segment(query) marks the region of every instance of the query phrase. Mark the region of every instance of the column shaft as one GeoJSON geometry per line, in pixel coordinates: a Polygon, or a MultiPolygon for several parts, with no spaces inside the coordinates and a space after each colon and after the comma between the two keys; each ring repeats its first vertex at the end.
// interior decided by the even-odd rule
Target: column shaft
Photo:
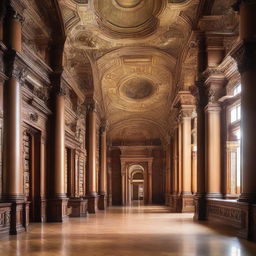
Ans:
{"type": "Polygon", "coordinates": [[[96,140],[97,135],[96,134],[96,124],[97,116],[95,107],[94,106],[89,109],[88,116],[88,137],[89,135],[88,142],[88,181],[87,186],[88,208],[88,212],[91,213],[96,213],[97,209],[97,202],[98,198],[97,193],[97,183],[96,162],[96,150],[97,145],[96,140]]]}
{"type": "Polygon", "coordinates": [[[101,152],[100,157],[101,155],[100,176],[100,190],[99,209],[101,210],[105,210],[107,206],[107,164],[107,141],[106,130],[104,126],[101,131],[101,152]]]}
{"type": "Polygon", "coordinates": [[[165,154],[166,160],[165,160],[166,162],[165,167],[166,165],[166,169],[165,184],[165,204],[168,205],[169,205],[169,199],[171,191],[171,161],[170,150],[170,146],[168,143],[167,148],[165,154]]]}
{"type": "Polygon", "coordinates": [[[5,89],[4,108],[5,113],[4,128],[5,132],[4,141],[4,157],[3,180],[3,197],[7,200],[11,200],[24,199],[23,190],[23,177],[21,165],[21,98],[20,85],[16,78],[12,77],[6,83],[5,89]]]}
{"type": "Polygon", "coordinates": [[[152,204],[152,161],[148,162],[148,203],[151,204],[152,204]]]}
{"type": "Polygon", "coordinates": [[[243,47],[242,55],[238,55],[238,65],[241,76],[242,91],[241,96],[241,103],[242,113],[241,117],[242,135],[242,185],[242,192],[239,200],[247,202],[256,202],[256,188],[254,180],[255,172],[255,167],[256,137],[255,129],[256,125],[256,115],[255,117],[256,102],[255,98],[256,92],[255,84],[256,70],[256,39],[255,41],[256,27],[255,17],[256,9],[256,1],[242,1],[240,8],[240,37],[243,42],[242,48],[243,47]]]}
{"type": "Polygon", "coordinates": [[[191,188],[192,182],[191,184],[192,179],[191,178],[192,176],[191,163],[191,118],[189,117],[183,117],[182,124],[182,194],[185,195],[191,195],[191,188]]]}
{"type": "Polygon", "coordinates": [[[54,159],[55,163],[54,170],[54,197],[59,198],[64,198],[66,197],[65,190],[65,99],[64,95],[60,94],[57,94],[55,100],[55,124],[54,129],[55,127],[54,148],[54,159]]]}
{"type": "Polygon", "coordinates": [[[221,108],[217,105],[208,105],[205,110],[206,114],[206,136],[207,140],[206,155],[206,160],[207,182],[207,197],[211,197],[215,198],[222,197],[221,190],[222,192],[221,183],[221,108]]]}

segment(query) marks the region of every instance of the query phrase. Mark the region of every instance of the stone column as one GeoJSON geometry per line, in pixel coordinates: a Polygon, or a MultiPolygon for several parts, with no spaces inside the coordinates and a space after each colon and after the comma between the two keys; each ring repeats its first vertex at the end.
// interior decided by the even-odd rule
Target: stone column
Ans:
{"type": "Polygon", "coordinates": [[[152,188],[152,167],[153,159],[152,159],[148,161],[148,204],[152,204],[152,191],[153,193],[152,188]]]}
{"type": "Polygon", "coordinates": [[[166,168],[165,185],[165,204],[168,205],[169,205],[170,196],[171,192],[171,161],[170,144],[167,144],[166,146],[165,157],[166,165],[165,163],[166,168]]]}
{"type": "Polygon", "coordinates": [[[197,191],[194,197],[195,205],[195,211],[194,220],[205,220],[206,216],[206,205],[205,196],[206,192],[205,171],[205,112],[204,110],[207,103],[207,99],[208,99],[205,88],[203,83],[198,83],[192,88],[192,92],[196,99],[197,125],[196,123],[197,143],[197,191]]]}
{"type": "Polygon", "coordinates": [[[101,146],[100,151],[101,149],[100,156],[101,157],[100,160],[101,161],[100,168],[100,189],[99,206],[99,210],[105,210],[107,206],[107,142],[106,129],[106,125],[104,124],[101,128],[101,135],[100,133],[101,139],[101,146]]]}
{"type": "Polygon", "coordinates": [[[121,161],[121,172],[122,188],[122,205],[125,206],[126,204],[126,169],[125,162],[121,161]]]}
{"type": "Polygon", "coordinates": [[[40,191],[41,209],[41,222],[45,222],[46,220],[46,164],[46,150],[45,146],[46,142],[45,140],[45,136],[43,136],[41,137],[40,156],[40,191]]]}
{"type": "Polygon", "coordinates": [[[175,212],[177,211],[176,206],[178,191],[178,131],[177,126],[173,131],[172,141],[171,145],[172,147],[171,152],[172,150],[172,174],[171,176],[172,188],[169,206],[170,206],[170,210],[171,212],[175,212]]]}
{"type": "Polygon", "coordinates": [[[222,166],[223,156],[222,152],[223,148],[221,146],[222,142],[221,129],[221,113],[222,109],[218,100],[218,99],[222,97],[224,93],[224,84],[225,80],[223,74],[216,74],[210,75],[205,84],[208,90],[208,103],[205,109],[206,135],[206,186],[207,198],[223,198],[222,179],[222,166]]]}
{"type": "Polygon", "coordinates": [[[191,138],[192,135],[191,130],[192,110],[190,109],[183,109],[181,113],[182,117],[182,121],[181,119],[182,125],[182,189],[181,193],[182,203],[182,207],[181,211],[184,212],[190,212],[194,210],[193,208],[192,189],[192,163],[191,159],[192,151],[191,145],[192,147],[191,138]]]}
{"type": "Polygon", "coordinates": [[[108,161],[108,184],[107,182],[108,188],[108,206],[112,206],[112,166],[111,159],[109,156],[108,161]]]}
{"type": "Polygon", "coordinates": [[[178,123],[179,129],[179,170],[180,168],[179,176],[179,180],[181,180],[181,184],[179,186],[180,197],[177,203],[177,208],[176,206],[178,212],[194,212],[194,206],[192,194],[192,174],[191,155],[192,157],[191,141],[192,131],[191,126],[192,114],[195,107],[194,105],[195,103],[194,97],[192,95],[189,91],[180,91],[177,95],[174,101],[175,106],[177,106],[179,113],[178,123]]]}
{"type": "Polygon", "coordinates": [[[54,103],[54,120],[53,118],[54,126],[53,154],[54,160],[54,166],[52,176],[52,182],[51,186],[53,186],[52,191],[51,197],[48,201],[48,216],[47,220],[51,222],[62,222],[68,217],[67,212],[67,206],[68,200],[65,189],[65,88],[62,82],[62,73],[55,73],[52,78],[52,83],[55,88],[54,103]]]}
{"type": "Polygon", "coordinates": [[[256,138],[256,134],[255,130],[256,124],[256,118],[255,114],[256,104],[256,89],[255,85],[256,69],[256,38],[255,40],[256,28],[255,16],[256,10],[256,1],[247,1],[243,0],[238,2],[237,6],[236,6],[239,11],[240,17],[240,35],[241,43],[232,55],[237,60],[239,71],[241,75],[242,92],[241,95],[241,109],[242,113],[241,118],[242,141],[241,145],[242,157],[242,190],[239,201],[243,202],[256,203],[256,188],[254,180],[255,174],[255,168],[256,138]]]}
{"type": "Polygon", "coordinates": [[[96,107],[94,103],[93,103],[88,106],[87,121],[88,119],[88,167],[87,188],[88,208],[88,212],[91,213],[96,213],[97,209],[97,203],[98,199],[97,190],[97,183],[96,162],[96,149],[97,145],[96,140],[96,122],[97,118],[96,107]]]}
{"type": "Polygon", "coordinates": [[[21,113],[21,84],[23,81],[25,75],[24,70],[25,65],[18,55],[21,53],[21,46],[22,24],[23,18],[13,9],[9,6],[8,13],[8,27],[6,27],[8,34],[7,40],[9,49],[7,53],[6,64],[6,75],[8,78],[5,83],[4,90],[4,117],[3,162],[3,195],[2,197],[4,201],[12,203],[11,216],[10,222],[11,226],[10,233],[15,234],[25,230],[23,220],[27,218],[24,209],[23,173],[21,154],[21,126],[22,122],[21,113]]]}
{"type": "MultiPolygon", "coordinates": [[[[196,129],[198,128],[194,127],[194,130],[192,136],[193,140],[192,145],[192,190],[193,196],[197,191],[197,151],[196,136],[197,138],[196,129]]],[[[196,118],[195,117],[194,122],[197,122],[196,118]]]]}
{"type": "MultiPolygon", "coordinates": [[[[255,36],[256,32],[256,23],[255,19],[256,7],[256,2],[253,0],[239,0],[234,6],[237,11],[239,11],[240,17],[240,34],[241,44],[234,51],[231,55],[237,60],[239,71],[241,75],[241,83],[242,87],[241,98],[241,124],[242,136],[241,140],[242,178],[242,190],[239,199],[240,202],[245,202],[251,204],[256,204],[255,168],[256,138],[255,126],[256,128],[256,118],[255,114],[256,104],[256,89],[255,85],[256,69],[256,40],[255,36]]],[[[248,206],[254,209],[248,212],[249,216],[248,226],[249,228],[245,238],[256,241],[256,234],[255,211],[255,207],[248,206]]]]}

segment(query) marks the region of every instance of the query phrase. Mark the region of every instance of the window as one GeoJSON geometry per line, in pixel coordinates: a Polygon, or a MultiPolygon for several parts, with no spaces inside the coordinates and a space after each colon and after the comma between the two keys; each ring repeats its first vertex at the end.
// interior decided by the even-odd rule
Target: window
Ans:
{"type": "Polygon", "coordinates": [[[231,121],[230,119],[231,123],[233,123],[239,121],[241,118],[241,105],[239,105],[241,104],[237,105],[231,108],[230,113],[231,121]]]}
{"type": "Polygon", "coordinates": [[[241,84],[236,85],[238,86],[233,87],[232,92],[233,96],[237,96],[232,99],[227,105],[227,117],[228,115],[227,122],[227,163],[227,198],[236,198],[239,196],[241,189],[241,127],[240,129],[241,111],[240,95],[241,91],[241,84]]]}
{"type": "Polygon", "coordinates": [[[233,90],[233,96],[235,96],[241,93],[241,84],[240,84],[236,86],[235,86],[233,90]]]}

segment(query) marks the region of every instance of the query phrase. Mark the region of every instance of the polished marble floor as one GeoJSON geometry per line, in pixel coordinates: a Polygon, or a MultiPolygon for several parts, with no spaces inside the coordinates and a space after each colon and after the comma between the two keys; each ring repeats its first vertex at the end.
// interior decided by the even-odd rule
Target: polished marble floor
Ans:
{"type": "Polygon", "coordinates": [[[167,208],[160,206],[135,206],[126,208],[118,207],[113,207],[105,213],[100,212],[95,215],[91,215],[87,218],[73,218],[63,224],[58,223],[36,224],[31,224],[28,232],[13,237],[0,240],[0,256],[7,256],[83,256],[167,256],[256,256],[256,244],[231,236],[227,230],[221,230],[211,227],[193,222],[191,214],[174,214],[168,213],[167,208]]]}

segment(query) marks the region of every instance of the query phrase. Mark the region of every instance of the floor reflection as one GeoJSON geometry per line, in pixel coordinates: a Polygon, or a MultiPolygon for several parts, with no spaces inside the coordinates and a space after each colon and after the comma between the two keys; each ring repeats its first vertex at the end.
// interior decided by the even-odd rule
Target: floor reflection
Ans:
{"type": "Polygon", "coordinates": [[[0,240],[0,255],[7,256],[16,256],[20,255],[37,256],[68,256],[73,255],[78,256],[82,255],[97,256],[129,256],[133,255],[154,256],[219,256],[251,256],[256,255],[256,244],[230,236],[223,230],[218,230],[193,222],[192,214],[171,214],[166,207],[160,206],[146,206],[137,202],[133,206],[121,207],[113,207],[107,211],[107,213],[100,212],[95,215],[91,215],[87,218],[73,218],[62,224],[58,223],[36,224],[31,224],[28,232],[21,234],[16,237],[7,238],[0,240]]]}

